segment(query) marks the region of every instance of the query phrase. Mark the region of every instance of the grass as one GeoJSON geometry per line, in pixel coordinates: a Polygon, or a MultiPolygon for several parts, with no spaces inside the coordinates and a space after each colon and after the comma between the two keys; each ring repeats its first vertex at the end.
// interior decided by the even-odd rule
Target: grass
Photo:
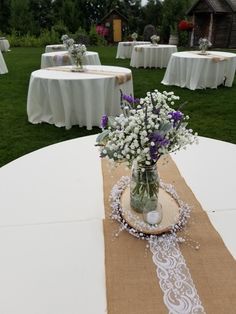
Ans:
{"type": "MultiPolygon", "coordinates": [[[[40,58],[45,49],[39,48],[13,48],[11,52],[3,54],[10,73],[4,75],[0,75],[0,161],[1,166],[25,154],[54,143],[100,132],[100,128],[94,128],[91,131],[75,126],[68,130],[64,128],[58,128],[52,125],[45,124],[33,125],[29,123],[27,119],[26,108],[28,85],[31,72],[40,68],[40,58]]],[[[182,102],[187,101],[183,111],[191,116],[190,125],[199,135],[226,141],[236,143],[236,78],[232,88],[222,87],[215,89],[197,90],[193,91],[172,86],[164,86],[160,83],[165,73],[165,69],[132,69],[135,96],[140,97],[144,96],[146,92],[154,89],[174,91],[176,95],[181,97],[182,102]]],[[[89,49],[99,53],[102,64],[129,67],[130,60],[125,60],[115,59],[116,51],[116,47],[94,47],[89,49]]]]}

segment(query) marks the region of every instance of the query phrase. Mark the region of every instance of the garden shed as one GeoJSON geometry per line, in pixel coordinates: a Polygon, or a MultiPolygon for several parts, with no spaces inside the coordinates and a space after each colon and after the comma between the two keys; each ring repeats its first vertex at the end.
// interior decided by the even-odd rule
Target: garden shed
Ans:
{"type": "Polygon", "coordinates": [[[214,47],[223,48],[236,48],[236,0],[197,0],[193,5],[187,12],[187,16],[191,16],[194,27],[192,32],[191,41],[191,46],[197,46],[198,44],[199,38],[204,37],[209,39],[214,47]]]}
{"type": "Polygon", "coordinates": [[[108,42],[117,42],[122,41],[123,37],[128,29],[128,19],[123,15],[115,9],[114,9],[104,16],[100,22],[100,24],[104,26],[108,29],[108,33],[107,38],[108,42]]]}

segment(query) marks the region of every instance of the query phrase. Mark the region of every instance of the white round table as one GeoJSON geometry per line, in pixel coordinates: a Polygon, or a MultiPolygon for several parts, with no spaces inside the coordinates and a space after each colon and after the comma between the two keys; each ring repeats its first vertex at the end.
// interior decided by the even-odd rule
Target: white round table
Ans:
{"type": "Polygon", "coordinates": [[[140,67],[149,68],[160,68],[167,67],[170,58],[172,54],[173,53],[177,51],[177,46],[173,45],[161,45],[149,44],[151,45],[146,45],[134,46],[132,53],[131,59],[130,66],[138,68],[140,67]]]}
{"type": "MultiPolygon", "coordinates": [[[[0,226],[0,313],[9,314],[26,314],[39,313],[62,314],[68,313],[99,314],[107,314],[106,301],[106,294],[103,231],[102,220],[104,216],[102,173],[98,149],[94,146],[96,135],[72,140],[49,146],[26,155],[0,168],[0,189],[1,193],[0,226]]],[[[236,258],[236,231],[235,227],[236,219],[235,179],[236,173],[235,163],[236,157],[236,145],[205,138],[200,138],[200,144],[191,146],[186,150],[178,152],[173,157],[182,175],[207,213],[212,223],[221,236],[232,255],[236,258]]]]}
{"type": "Polygon", "coordinates": [[[175,85],[181,87],[185,87],[192,90],[199,89],[212,88],[216,88],[220,85],[223,84],[228,87],[231,87],[233,82],[236,68],[236,54],[225,52],[213,51],[209,51],[207,55],[201,55],[199,51],[188,51],[186,52],[180,52],[172,54],[167,68],[163,79],[161,83],[165,85],[175,85]]]}
{"type": "Polygon", "coordinates": [[[45,122],[56,125],[58,127],[65,126],[67,130],[74,125],[85,126],[89,129],[92,129],[92,126],[100,126],[100,119],[103,114],[112,115],[116,115],[121,112],[120,105],[120,90],[126,94],[133,94],[133,89],[132,74],[129,69],[120,67],[87,65],[85,72],[71,72],[72,66],[64,67],[58,67],[47,69],[37,70],[31,74],[28,92],[27,107],[28,121],[34,124],[45,122]]]}
{"type": "Polygon", "coordinates": [[[126,42],[119,42],[118,44],[116,58],[124,59],[129,58],[130,60],[132,52],[133,48],[135,45],[139,45],[150,44],[150,42],[146,41],[128,41],[126,42]]]}
{"type": "Polygon", "coordinates": [[[8,51],[10,47],[9,41],[7,39],[3,38],[1,39],[0,37],[0,50],[3,52],[8,51]]]}
{"type": "Polygon", "coordinates": [[[45,49],[45,53],[49,52],[62,51],[66,51],[68,50],[65,45],[61,44],[56,44],[58,45],[47,45],[45,49]]]}
{"type": "Polygon", "coordinates": [[[8,70],[3,56],[1,50],[0,53],[0,74],[3,74],[8,73],[8,70]]]}
{"type": "MultiPolygon", "coordinates": [[[[68,65],[72,65],[73,63],[72,59],[67,51],[60,51],[56,52],[53,52],[45,53],[41,55],[41,69],[44,68],[58,66],[68,65]]],[[[101,65],[101,64],[98,52],[87,51],[85,56],[84,54],[84,56],[83,61],[85,65],[101,65]]]]}

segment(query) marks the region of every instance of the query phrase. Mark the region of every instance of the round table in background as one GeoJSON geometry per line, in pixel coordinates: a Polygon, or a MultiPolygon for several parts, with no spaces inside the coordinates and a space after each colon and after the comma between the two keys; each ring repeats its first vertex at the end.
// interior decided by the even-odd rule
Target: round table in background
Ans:
{"type": "MultiPolygon", "coordinates": [[[[44,68],[58,66],[68,65],[72,65],[73,63],[72,59],[67,51],[56,51],[58,52],[53,52],[45,53],[41,55],[41,69],[44,68]]],[[[101,65],[99,55],[97,52],[87,51],[83,58],[83,63],[86,65],[101,65]]]]}
{"type": "Polygon", "coordinates": [[[161,45],[149,44],[151,45],[147,45],[135,46],[132,53],[130,65],[137,68],[141,67],[148,68],[160,68],[167,67],[170,58],[172,54],[173,53],[177,51],[177,46],[173,45],[161,45]]]}
{"type": "Polygon", "coordinates": [[[45,53],[59,51],[66,51],[68,50],[65,45],[61,44],[56,44],[58,45],[54,44],[56,45],[47,45],[45,49],[45,53]]]}
{"type": "Polygon", "coordinates": [[[34,124],[45,122],[56,125],[58,127],[65,126],[67,130],[74,125],[85,126],[89,129],[92,129],[92,126],[100,126],[100,121],[103,114],[112,115],[120,114],[121,110],[120,105],[120,89],[124,94],[133,95],[133,87],[132,74],[130,69],[120,67],[95,65],[86,65],[86,72],[71,72],[72,66],[48,68],[39,70],[32,72],[29,85],[27,103],[28,121],[34,124]]]}
{"type": "Polygon", "coordinates": [[[116,58],[124,59],[128,58],[129,60],[131,57],[132,51],[134,46],[136,45],[140,45],[149,44],[151,43],[147,41],[128,41],[126,42],[119,42],[118,44],[116,58]]]}
{"type": "Polygon", "coordinates": [[[5,52],[9,50],[10,46],[9,41],[7,39],[3,38],[1,39],[0,37],[0,50],[3,52],[5,52]]]}
{"type": "Polygon", "coordinates": [[[3,74],[8,73],[8,70],[3,56],[1,50],[0,53],[0,74],[3,74]]]}
{"type": "Polygon", "coordinates": [[[236,54],[232,53],[225,52],[219,51],[209,51],[207,55],[203,55],[198,51],[187,51],[185,52],[180,52],[172,54],[167,68],[163,79],[161,83],[165,85],[175,85],[183,88],[184,87],[193,90],[197,89],[214,88],[218,86],[223,84],[228,87],[231,87],[233,82],[236,68],[236,54]]]}

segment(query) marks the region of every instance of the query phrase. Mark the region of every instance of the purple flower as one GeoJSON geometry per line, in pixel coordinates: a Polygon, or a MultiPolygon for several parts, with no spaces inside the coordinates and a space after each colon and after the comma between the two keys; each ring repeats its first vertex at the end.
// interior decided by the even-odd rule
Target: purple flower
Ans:
{"type": "Polygon", "coordinates": [[[151,133],[149,136],[150,141],[153,142],[160,147],[161,146],[165,146],[169,144],[169,140],[167,139],[161,134],[157,132],[153,132],[155,133],[151,133]]]}
{"type": "Polygon", "coordinates": [[[174,112],[170,112],[169,114],[174,121],[174,126],[176,126],[176,123],[182,119],[183,117],[183,113],[179,111],[172,111],[174,112]]]}
{"type": "Polygon", "coordinates": [[[169,144],[169,140],[165,138],[162,134],[155,132],[157,133],[151,133],[149,136],[150,141],[154,143],[155,144],[150,146],[150,151],[149,151],[151,159],[154,161],[157,161],[160,156],[160,154],[158,157],[158,149],[161,147],[165,146],[169,144]]]}
{"type": "Polygon", "coordinates": [[[101,119],[101,128],[103,128],[103,129],[107,127],[108,121],[108,116],[107,115],[103,115],[101,119]]]}
{"type": "Polygon", "coordinates": [[[150,146],[150,156],[153,161],[156,161],[158,159],[157,156],[157,146],[150,146]]]}
{"type": "Polygon", "coordinates": [[[123,100],[127,101],[128,102],[133,104],[134,103],[139,103],[139,99],[137,98],[135,98],[131,96],[123,94],[122,96],[123,100]]]}

